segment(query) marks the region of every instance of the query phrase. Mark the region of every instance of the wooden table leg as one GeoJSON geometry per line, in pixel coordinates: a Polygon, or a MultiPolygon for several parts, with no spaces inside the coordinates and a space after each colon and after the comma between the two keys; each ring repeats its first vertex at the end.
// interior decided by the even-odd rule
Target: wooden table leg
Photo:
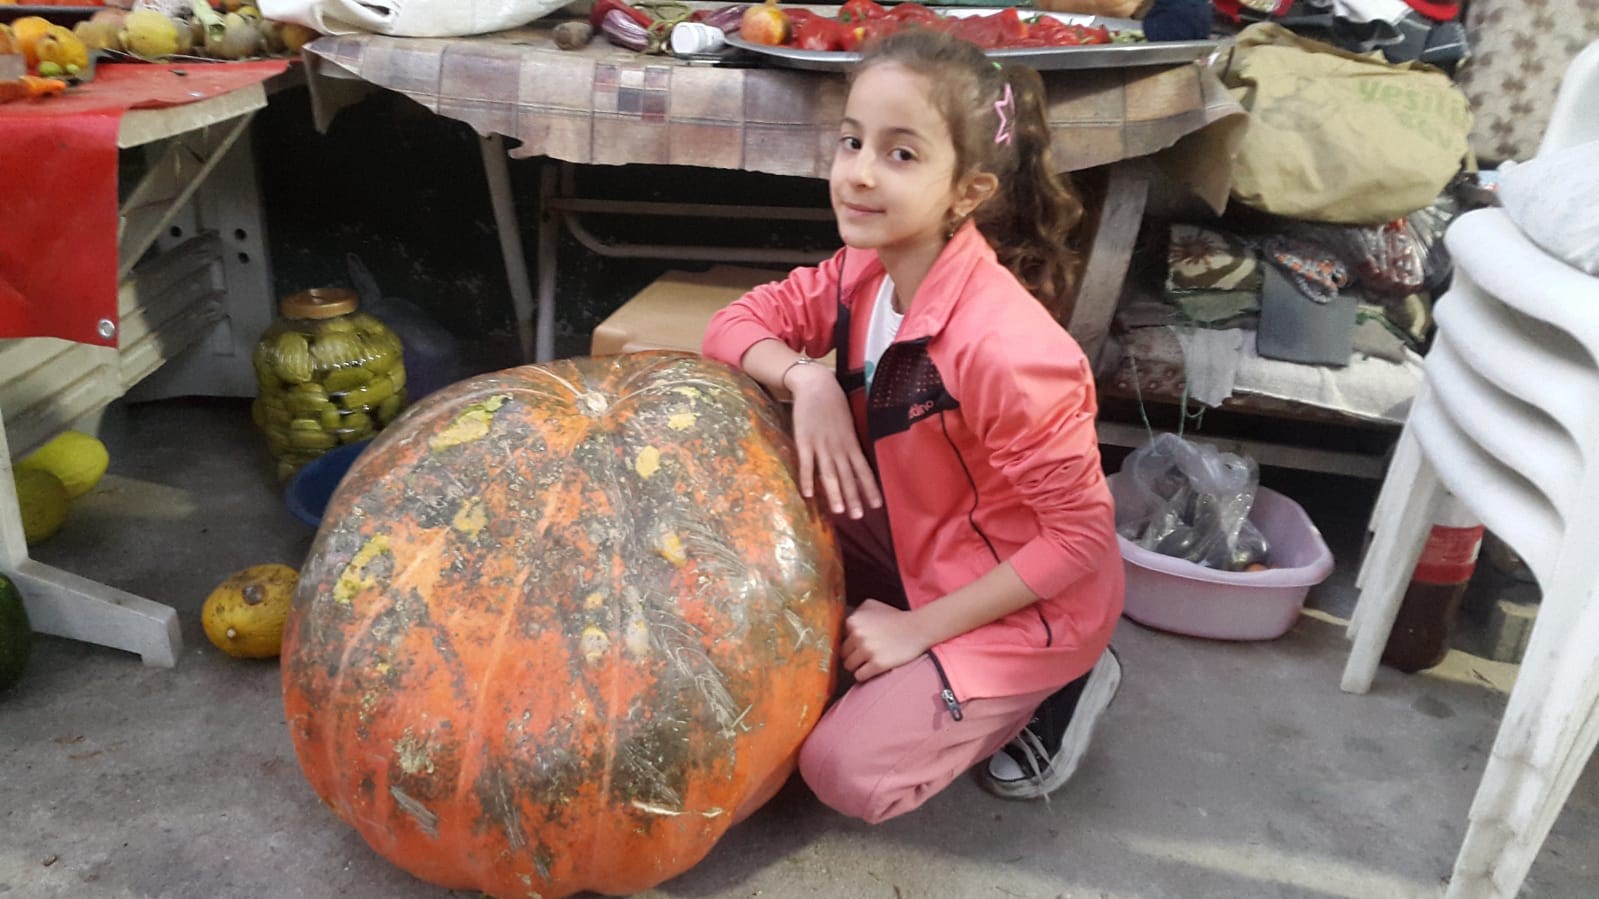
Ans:
{"type": "Polygon", "coordinates": [[[1150,184],[1148,173],[1137,160],[1124,160],[1110,166],[1103,205],[1101,209],[1068,328],[1092,364],[1096,361],[1107,337],[1128,271],[1135,243],[1145,210],[1150,184]]]}

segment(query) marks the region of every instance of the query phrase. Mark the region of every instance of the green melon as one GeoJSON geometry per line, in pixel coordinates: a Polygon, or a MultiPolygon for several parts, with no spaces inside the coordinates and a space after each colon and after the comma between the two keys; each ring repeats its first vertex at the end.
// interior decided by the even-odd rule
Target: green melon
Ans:
{"type": "Polygon", "coordinates": [[[21,677],[31,654],[32,640],[32,631],[20,593],[10,579],[0,574],[0,691],[6,690],[21,677]]]}

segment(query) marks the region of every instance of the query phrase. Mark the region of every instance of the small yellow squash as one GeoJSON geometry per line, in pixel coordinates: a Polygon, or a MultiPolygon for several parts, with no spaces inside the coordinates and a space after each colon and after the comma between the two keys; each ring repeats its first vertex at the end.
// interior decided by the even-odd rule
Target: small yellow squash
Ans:
{"type": "Polygon", "coordinates": [[[207,598],[202,608],[202,624],[208,638],[228,655],[238,658],[273,658],[280,654],[283,628],[299,578],[298,570],[283,564],[265,564],[250,567],[232,575],[216,587],[207,598]]]}

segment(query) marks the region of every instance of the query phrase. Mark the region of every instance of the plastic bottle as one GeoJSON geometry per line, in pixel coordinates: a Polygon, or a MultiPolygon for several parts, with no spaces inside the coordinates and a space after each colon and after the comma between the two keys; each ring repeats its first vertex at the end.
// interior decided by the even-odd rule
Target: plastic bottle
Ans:
{"type": "Polygon", "coordinates": [[[1463,596],[1474,571],[1485,528],[1455,496],[1446,493],[1412,576],[1382,656],[1383,663],[1408,673],[1436,666],[1446,657],[1463,596]]]}
{"type": "Polygon", "coordinates": [[[404,361],[408,376],[408,395],[412,402],[440,388],[453,383],[461,377],[461,354],[458,342],[452,334],[434,321],[419,306],[400,298],[384,296],[370,270],[355,253],[346,253],[347,268],[362,308],[384,322],[402,340],[404,361]]]}

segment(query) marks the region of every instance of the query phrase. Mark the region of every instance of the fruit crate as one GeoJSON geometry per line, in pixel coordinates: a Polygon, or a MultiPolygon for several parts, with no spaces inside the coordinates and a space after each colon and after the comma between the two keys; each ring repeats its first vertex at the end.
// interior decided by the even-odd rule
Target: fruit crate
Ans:
{"type": "Polygon", "coordinates": [[[194,238],[145,262],[119,285],[120,347],[110,348],[50,338],[0,339],[0,402],[10,451],[19,457],[117,399],[175,355],[194,344],[224,316],[223,240],[212,232],[194,238]]]}
{"type": "Polygon", "coordinates": [[[118,336],[116,349],[49,338],[0,339],[0,404],[11,454],[18,457],[130,392],[136,401],[186,395],[251,396],[255,393],[249,352],[272,315],[271,277],[249,130],[254,112],[266,105],[266,87],[256,84],[182,106],[127,110],[116,134],[120,153],[118,336]]]}

